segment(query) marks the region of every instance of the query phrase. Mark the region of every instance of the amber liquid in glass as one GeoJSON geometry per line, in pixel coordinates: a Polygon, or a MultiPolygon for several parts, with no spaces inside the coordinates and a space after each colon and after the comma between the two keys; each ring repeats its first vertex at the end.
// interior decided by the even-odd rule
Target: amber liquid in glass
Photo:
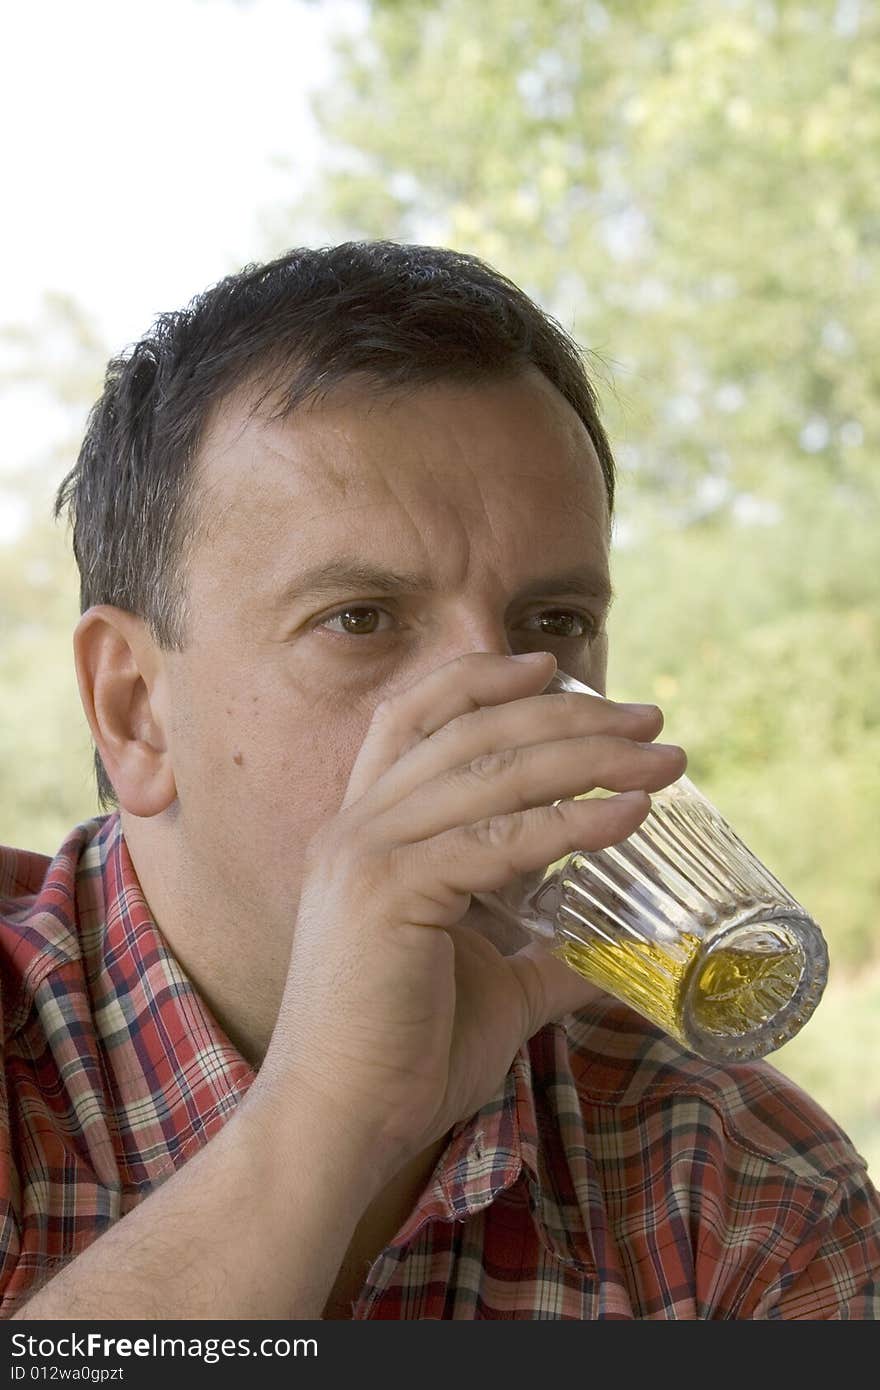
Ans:
{"type": "Polygon", "coordinates": [[[802,978],[803,956],[781,937],[774,940],[772,930],[763,930],[761,950],[721,945],[706,956],[704,940],[685,931],[670,950],[656,941],[609,942],[597,936],[585,942],[566,940],[554,952],[582,975],[639,1009],[687,1047],[688,1041],[684,1015],[688,1003],[691,1023],[710,1032],[731,1036],[743,1034],[774,1017],[791,1000],[802,978]]]}

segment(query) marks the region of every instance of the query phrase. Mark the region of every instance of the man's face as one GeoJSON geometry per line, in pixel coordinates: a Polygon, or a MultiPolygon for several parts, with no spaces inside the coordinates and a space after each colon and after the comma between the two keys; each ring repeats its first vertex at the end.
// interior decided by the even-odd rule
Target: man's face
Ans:
{"type": "Polygon", "coordinates": [[[606,491],[596,454],[576,413],[542,374],[532,371],[506,381],[470,386],[441,383],[390,399],[364,388],[340,390],[318,408],[298,412],[283,424],[248,418],[246,402],[231,399],[221,408],[201,451],[198,487],[206,532],[188,557],[189,641],[183,653],[168,653],[169,745],[179,798],[169,814],[196,881],[215,892],[221,915],[289,936],[296,907],[304,846],[342,801],[353,764],[377,704],[463,652],[553,650],[561,668],[604,691],[609,525],[606,491]]]}

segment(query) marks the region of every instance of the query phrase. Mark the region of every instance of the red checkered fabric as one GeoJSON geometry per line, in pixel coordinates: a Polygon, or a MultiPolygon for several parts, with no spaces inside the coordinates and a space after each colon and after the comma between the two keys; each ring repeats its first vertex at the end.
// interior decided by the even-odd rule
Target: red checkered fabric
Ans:
{"type": "MultiPolygon", "coordinates": [[[[518,1053],[497,1096],[457,1128],[408,1220],[373,1264],[351,1314],[358,1319],[876,1319],[880,1313],[880,1199],[849,1139],[817,1105],[766,1062],[720,1069],[699,1061],[610,997],[602,1006],[543,1029],[518,1053]]],[[[0,964],[5,1068],[0,1104],[0,1316],[9,1317],[36,1287],[83,1250],[218,1133],[253,1079],[253,1070],[228,1040],[178,965],[151,919],[115,813],[77,826],[54,858],[0,849],[0,964]]]]}

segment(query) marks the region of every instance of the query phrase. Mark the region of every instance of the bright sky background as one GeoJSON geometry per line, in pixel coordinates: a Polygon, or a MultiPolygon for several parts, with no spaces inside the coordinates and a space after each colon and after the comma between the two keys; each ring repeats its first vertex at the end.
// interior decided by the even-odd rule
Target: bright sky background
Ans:
{"type": "MultiPolygon", "coordinates": [[[[37,0],[5,4],[0,29],[0,117],[4,206],[0,266],[0,330],[34,318],[47,289],[71,295],[94,319],[112,352],[142,334],[158,311],[180,307],[196,292],[249,260],[264,259],[268,246],[260,215],[297,197],[323,152],[308,105],[309,93],[328,81],[333,65],[328,35],[339,27],[356,27],[363,11],[355,0],[37,0]]],[[[38,464],[59,427],[41,394],[18,389],[0,392],[0,470],[38,464]]],[[[14,529],[9,492],[0,495],[0,531],[14,529]]],[[[0,367],[10,359],[0,344],[0,367]]]]}

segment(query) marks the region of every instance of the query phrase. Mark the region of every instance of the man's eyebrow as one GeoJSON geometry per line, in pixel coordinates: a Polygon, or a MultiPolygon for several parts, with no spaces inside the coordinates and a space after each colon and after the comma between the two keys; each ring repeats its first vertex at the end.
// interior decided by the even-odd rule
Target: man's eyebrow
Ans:
{"type": "MultiPolygon", "coordinates": [[[[340,558],[308,569],[286,585],[277,600],[279,608],[298,600],[321,598],[358,591],[390,596],[429,592],[435,587],[429,577],[423,573],[389,569],[366,564],[355,559],[340,558]]],[[[544,593],[568,593],[599,600],[608,605],[614,600],[614,590],[605,570],[583,565],[566,571],[545,575],[530,581],[517,592],[517,598],[528,598],[544,593]]]]}

